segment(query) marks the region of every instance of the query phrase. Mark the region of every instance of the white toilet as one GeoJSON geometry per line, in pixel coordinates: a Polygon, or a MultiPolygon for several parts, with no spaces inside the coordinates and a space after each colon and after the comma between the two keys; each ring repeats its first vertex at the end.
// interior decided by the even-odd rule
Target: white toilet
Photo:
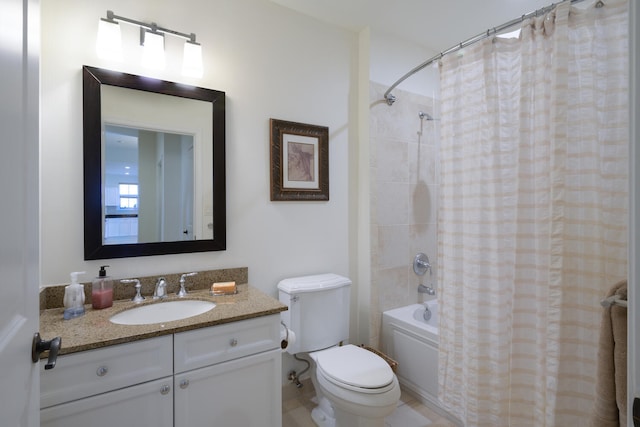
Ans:
{"type": "Polygon", "coordinates": [[[386,417],[394,411],[400,396],[400,387],[397,379],[387,362],[374,353],[353,345],[338,345],[349,338],[350,282],[348,278],[333,274],[298,277],[282,280],[278,285],[280,301],[290,308],[281,314],[283,322],[296,336],[295,342],[286,349],[290,354],[308,353],[311,365],[311,378],[316,391],[318,406],[311,411],[314,422],[321,427],[384,427],[386,417]]]}

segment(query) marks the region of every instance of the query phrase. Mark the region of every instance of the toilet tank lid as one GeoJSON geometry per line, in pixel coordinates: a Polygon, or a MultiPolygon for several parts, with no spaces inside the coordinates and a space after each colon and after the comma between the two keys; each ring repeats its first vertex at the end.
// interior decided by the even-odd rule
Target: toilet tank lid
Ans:
{"type": "Polygon", "coordinates": [[[327,273],[329,274],[324,274],[296,277],[281,280],[278,284],[278,289],[289,294],[292,294],[337,288],[345,286],[350,286],[352,283],[350,279],[333,273],[327,273]]]}

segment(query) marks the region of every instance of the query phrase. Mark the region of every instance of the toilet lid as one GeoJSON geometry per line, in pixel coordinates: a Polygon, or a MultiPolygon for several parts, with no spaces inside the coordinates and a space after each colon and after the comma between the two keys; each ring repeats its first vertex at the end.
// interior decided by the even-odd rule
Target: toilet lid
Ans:
{"type": "Polygon", "coordinates": [[[388,363],[374,353],[359,347],[352,345],[339,346],[321,352],[317,357],[317,365],[326,377],[334,382],[345,384],[359,388],[376,389],[384,387],[390,384],[393,380],[394,375],[388,363]]]}

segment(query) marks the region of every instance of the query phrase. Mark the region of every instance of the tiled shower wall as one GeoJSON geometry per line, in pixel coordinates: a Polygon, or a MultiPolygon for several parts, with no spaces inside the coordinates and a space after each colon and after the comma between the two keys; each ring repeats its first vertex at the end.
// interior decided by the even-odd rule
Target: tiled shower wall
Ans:
{"type": "Polygon", "coordinates": [[[417,292],[418,284],[436,285],[437,220],[439,183],[438,170],[439,121],[420,120],[419,111],[427,113],[435,118],[439,117],[439,104],[432,98],[395,89],[396,102],[391,106],[382,101],[386,86],[370,82],[370,155],[371,271],[370,344],[379,347],[381,320],[383,311],[423,301],[425,296],[417,292]],[[420,251],[428,255],[433,267],[433,275],[417,276],[413,271],[413,258],[420,251]]]}

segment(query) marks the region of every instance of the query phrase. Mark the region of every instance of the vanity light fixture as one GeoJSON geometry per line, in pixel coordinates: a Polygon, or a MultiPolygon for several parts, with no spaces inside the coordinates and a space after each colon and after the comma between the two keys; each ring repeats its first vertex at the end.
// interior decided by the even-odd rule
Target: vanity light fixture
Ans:
{"type": "Polygon", "coordinates": [[[195,41],[197,36],[193,33],[187,34],[166,28],[160,27],[155,23],[148,24],[143,22],[117,15],[113,11],[107,10],[107,18],[100,18],[97,42],[97,52],[99,57],[112,60],[122,60],[122,46],[119,22],[123,22],[140,27],[140,44],[143,48],[142,63],[146,66],[157,69],[163,69],[165,64],[164,55],[164,38],[166,34],[185,39],[182,71],[183,75],[191,77],[202,77],[203,71],[201,45],[195,41]]]}

